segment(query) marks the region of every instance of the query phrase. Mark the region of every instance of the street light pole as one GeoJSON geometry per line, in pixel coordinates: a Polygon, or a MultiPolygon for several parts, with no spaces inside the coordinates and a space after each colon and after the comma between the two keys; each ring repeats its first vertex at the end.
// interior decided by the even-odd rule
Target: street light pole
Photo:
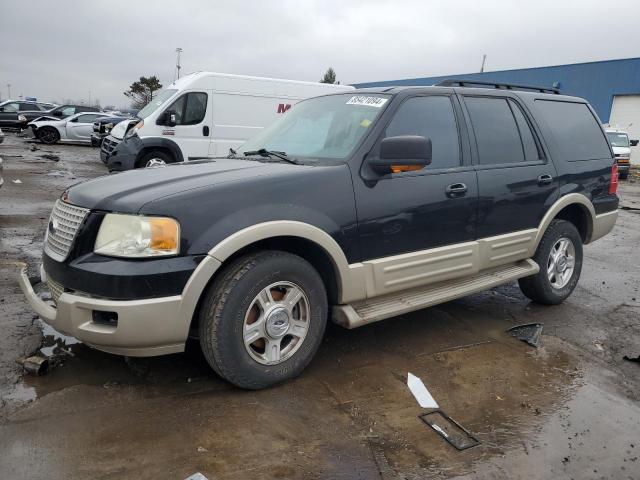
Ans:
{"type": "Polygon", "coordinates": [[[180,78],[180,71],[181,67],[180,62],[180,57],[181,53],[183,50],[182,48],[178,47],[175,51],[177,55],[176,62],[176,71],[174,77],[174,81],[180,78]]]}
{"type": "Polygon", "coordinates": [[[7,85],[8,91],[8,99],[11,99],[11,84],[8,83],[7,85]]]}

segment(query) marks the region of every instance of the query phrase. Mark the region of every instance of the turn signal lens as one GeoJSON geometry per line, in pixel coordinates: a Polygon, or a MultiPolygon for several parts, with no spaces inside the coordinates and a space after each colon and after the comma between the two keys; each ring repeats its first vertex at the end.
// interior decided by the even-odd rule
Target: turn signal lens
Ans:
{"type": "Polygon", "coordinates": [[[618,185],[618,167],[617,163],[614,163],[611,170],[611,177],[609,189],[609,195],[613,195],[616,194],[618,185]]]}
{"type": "Polygon", "coordinates": [[[151,236],[150,247],[152,250],[177,251],[178,245],[178,230],[177,223],[175,220],[168,218],[151,218],[149,223],[151,228],[151,236]]]}

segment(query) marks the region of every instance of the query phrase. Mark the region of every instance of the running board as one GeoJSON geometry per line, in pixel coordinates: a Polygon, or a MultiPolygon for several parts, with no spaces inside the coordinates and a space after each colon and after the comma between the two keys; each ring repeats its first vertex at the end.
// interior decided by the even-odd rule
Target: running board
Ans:
{"type": "Polygon", "coordinates": [[[486,270],[471,277],[463,277],[381,296],[350,304],[333,306],[333,321],[346,328],[351,329],[399,315],[424,308],[488,289],[524,277],[539,273],[539,266],[531,258],[522,261],[486,270]]]}

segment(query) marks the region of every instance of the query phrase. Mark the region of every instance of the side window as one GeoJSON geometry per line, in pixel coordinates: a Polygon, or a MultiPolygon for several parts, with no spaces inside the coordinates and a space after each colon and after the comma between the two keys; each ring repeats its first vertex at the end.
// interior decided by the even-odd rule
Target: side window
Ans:
{"type": "Polygon", "coordinates": [[[586,104],[551,100],[536,100],[535,102],[542,117],[549,127],[556,139],[557,148],[563,160],[584,160],[610,158],[611,155],[606,138],[598,122],[586,104]]]}
{"type": "Polygon", "coordinates": [[[432,139],[432,161],[428,168],[447,168],[460,166],[460,146],[456,120],[450,98],[446,96],[426,96],[424,97],[414,97],[407,100],[402,104],[387,127],[385,133],[385,137],[408,135],[417,135],[432,139]]]}
{"type": "Polygon", "coordinates": [[[523,162],[524,158],[523,146],[515,119],[510,107],[505,98],[477,97],[464,97],[475,135],[479,157],[479,162],[481,165],[523,162]]]}
{"type": "Polygon", "coordinates": [[[183,95],[174,102],[167,110],[171,110],[175,112],[176,116],[176,125],[195,125],[201,123],[204,119],[206,111],[208,97],[206,93],[196,92],[193,92],[183,95]]]}
{"type": "Polygon", "coordinates": [[[74,114],[76,109],[75,108],[74,106],[70,106],[63,108],[60,110],[61,114],[62,117],[66,117],[74,114]]]}
{"type": "Polygon", "coordinates": [[[23,103],[19,105],[19,110],[22,111],[39,111],[40,109],[38,105],[36,104],[23,103]]]}
{"type": "Polygon", "coordinates": [[[521,138],[526,161],[531,161],[540,160],[542,157],[539,150],[530,125],[525,116],[520,106],[512,100],[507,100],[511,108],[516,121],[521,138]]]}
{"type": "Polygon", "coordinates": [[[93,114],[89,114],[85,115],[80,115],[78,118],[78,123],[93,123],[98,116],[99,115],[93,114]]]}
{"type": "Polygon", "coordinates": [[[19,108],[19,104],[16,102],[14,103],[10,103],[3,106],[4,112],[17,112],[19,108]]]}

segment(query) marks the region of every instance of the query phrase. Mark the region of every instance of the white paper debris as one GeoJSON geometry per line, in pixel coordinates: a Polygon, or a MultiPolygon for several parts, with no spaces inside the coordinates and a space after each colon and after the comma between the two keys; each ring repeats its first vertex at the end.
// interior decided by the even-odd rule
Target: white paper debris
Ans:
{"type": "Polygon", "coordinates": [[[420,407],[434,409],[439,407],[437,403],[431,395],[423,383],[421,379],[415,376],[409,372],[407,379],[407,384],[410,390],[416,399],[420,407]]]}
{"type": "Polygon", "coordinates": [[[206,476],[205,476],[199,472],[196,473],[186,478],[185,480],[208,480],[206,476]]]}
{"type": "Polygon", "coordinates": [[[21,184],[22,182],[21,180],[17,179],[16,180],[12,180],[13,183],[16,184],[21,184]]]}

